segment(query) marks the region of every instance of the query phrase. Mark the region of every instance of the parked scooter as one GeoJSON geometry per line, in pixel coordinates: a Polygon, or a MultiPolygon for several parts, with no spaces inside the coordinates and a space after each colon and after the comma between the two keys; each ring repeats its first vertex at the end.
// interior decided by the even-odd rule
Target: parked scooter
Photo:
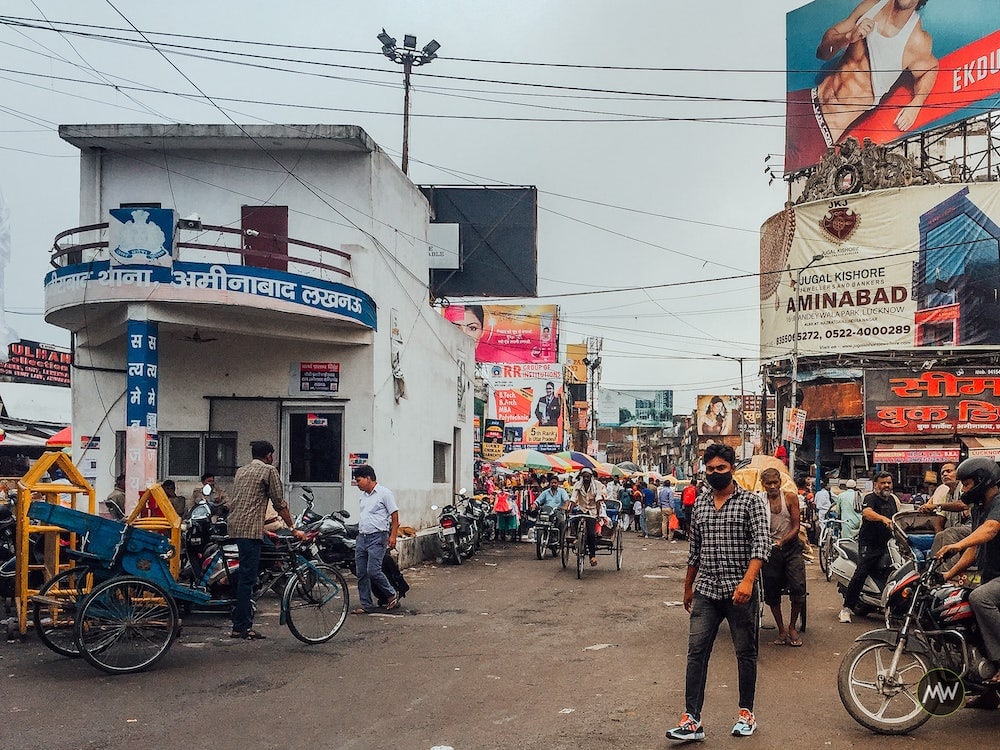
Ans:
{"type": "MultiPolygon", "coordinates": [[[[862,616],[883,607],[882,594],[887,585],[893,585],[914,571],[914,551],[909,542],[908,534],[913,532],[914,516],[928,516],[910,511],[902,511],[893,516],[893,534],[887,545],[889,551],[883,558],[883,565],[873,574],[867,577],[854,612],[862,616]]],[[[834,542],[837,554],[829,566],[831,578],[836,581],[839,593],[844,593],[857,567],[859,556],[857,540],[840,538],[834,542]]]]}
{"type": "MultiPolygon", "coordinates": [[[[440,508],[436,505],[431,506],[431,510],[440,510],[439,519],[439,542],[442,558],[458,565],[462,564],[464,558],[472,557],[478,543],[478,531],[474,519],[459,508],[457,503],[453,503],[440,508]]],[[[466,491],[463,487],[457,495],[464,499],[466,491]]]]}

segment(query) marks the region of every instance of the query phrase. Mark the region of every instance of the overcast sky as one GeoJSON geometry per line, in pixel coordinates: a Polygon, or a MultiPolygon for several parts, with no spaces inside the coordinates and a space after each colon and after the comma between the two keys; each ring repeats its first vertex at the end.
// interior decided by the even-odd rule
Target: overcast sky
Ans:
{"type": "Polygon", "coordinates": [[[783,152],[785,13],[806,3],[801,0],[707,3],[688,0],[516,0],[510,4],[472,0],[333,2],[186,2],[6,0],[0,24],[0,186],[12,214],[13,256],[5,278],[7,322],[23,338],[68,346],[68,333],[44,323],[42,281],[54,235],[78,224],[78,151],[57,138],[58,124],[133,122],[227,123],[221,108],[239,123],[328,123],[361,125],[398,162],[401,145],[402,77],[400,67],[381,56],[375,37],[383,26],[394,38],[415,33],[420,48],[433,37],[442,44],[437,61],[414,72],[409,175],[418,184],[512,184],[537,186],[539,193],[539,296],[562,307],[561,344],[603,336],[603,387],[674,390],[676,411],[691,410],[699,393],[732,393],[740,387],[739,364],[712,356],[745,357],[746,389],[758,388],[758,284],[755,277],[717,282],[715,278],[757,272],[758,227],[784,203],[784,183],[768,184],[764,156],[783,152]],[[144,32],[156,49],[129,31],[130,23],[144,32]]]}

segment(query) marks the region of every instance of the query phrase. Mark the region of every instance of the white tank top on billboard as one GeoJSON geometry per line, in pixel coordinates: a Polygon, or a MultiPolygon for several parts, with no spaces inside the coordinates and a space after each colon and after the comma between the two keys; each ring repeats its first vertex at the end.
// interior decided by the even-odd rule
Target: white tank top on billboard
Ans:
{"type": "MultiPolygon", "coordinates": [[[[915,11],[904,25],[894,36],[884,36],[878,24],[866,39],[871,73],[871,80],[874,97],[872,106],[875,106],[897,81],[903,68],[903,57],[905,48],[914,29],[919,20],[919,16],[915,11]]],[[[891,0],[881,0],[861,17],[875,21],[875,17],[891,0]]]]}

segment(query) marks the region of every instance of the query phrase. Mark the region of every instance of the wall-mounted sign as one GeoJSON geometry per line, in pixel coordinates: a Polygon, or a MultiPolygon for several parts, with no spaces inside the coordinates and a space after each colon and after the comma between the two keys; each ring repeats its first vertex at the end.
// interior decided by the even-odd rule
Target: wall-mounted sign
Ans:
{"type": "Polygon", "coordinates": [[[1000,434],[1000,368],[941,368],[918,372],[906,369],[865,371],[864,378],[865,410],[865,432],[869,434],[930,435],[977,434],[1000,434]]]}
{"type": "Polygon", "coordinates": [[[112,265],[145,265],[170,266],[175,256],[177,213],[171,209],[134,207],[134,208],[111,209],[108,230],[109,241],[108,248],[112,265]]]}
{"type": "Polygon", "coordinates": [[[317,392],[334,393],[339,391],[339,372],[340,364],[332,362],[301,362],[299,366],[299,387],[302,392],[317,392]]]}

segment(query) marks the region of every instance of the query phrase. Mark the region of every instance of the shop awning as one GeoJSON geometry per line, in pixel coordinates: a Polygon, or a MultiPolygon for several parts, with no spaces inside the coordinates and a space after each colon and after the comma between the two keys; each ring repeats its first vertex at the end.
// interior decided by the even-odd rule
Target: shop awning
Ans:
{"type": "Polygon", "coordinates": [[[928,463],[957,462],[960,457],[960,447],[956,444],[902,443],[879,442],[875,449],[873,459],[875,463],[907,464],[914,463],[928,463]]]}
{"type": "Polygon", "coordinates": [[[962,437],[961,440],[968,449],[969,457],[986,457],[995,460],[1000,460],[1000,438],[988,437],[962,437]]]}

